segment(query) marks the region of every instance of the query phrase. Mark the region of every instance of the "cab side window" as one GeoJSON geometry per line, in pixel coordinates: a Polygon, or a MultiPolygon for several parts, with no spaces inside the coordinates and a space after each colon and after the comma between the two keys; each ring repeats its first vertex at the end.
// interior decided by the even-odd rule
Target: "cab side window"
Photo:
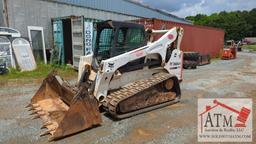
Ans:
{"type": "Polygon", "coordinates": [[[133,50],[140,47],[144,46],[145,38],[144,32],[143,29],[137,28],[128,28],[122,27],[118,29],[117,34],[116,43],[116,47],[114,51],[114,56],[125,53],[126,52],[133,50]]]}

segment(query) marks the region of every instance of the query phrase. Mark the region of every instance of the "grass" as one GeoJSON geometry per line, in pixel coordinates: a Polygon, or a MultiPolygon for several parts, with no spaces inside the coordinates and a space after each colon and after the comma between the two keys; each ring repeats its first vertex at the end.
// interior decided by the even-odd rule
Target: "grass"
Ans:
{"type": "Polygon", "coordinates": [[[242,48],[244,49],[248,49],[254,51],[256,51],[256,45],[243,45],[242,48]]]}
{"type": "Polygon", "coordinates": [[[0,75],[0,80],[17,79],[37,79],[44,78],[53,70],[57,70],[60,75],[65,78],[75,77],[77,76],[77,72],[72,68],[70,66],[64,65],[59,66],[53,65],[47,65],[42,63],[38,63],[36,69],[32,71],[28,71],[22,72],[16,69],[11,68],[10,70],[9,68],[9,73],[4,75],[0,75]]]}
{"type": "Polygon", "coordinates": [[[211,57],[211,62],[215,62],[219,60],[221,60],[221,54],[218,54],[216,57],[212,58],[211,57]]]}
{"type": "Polygon", "coordinates": [[[215,62],[221,60],[221,56],[220,58],[219,56],[215,58],[211,58],[211,62],[215,62]]]}

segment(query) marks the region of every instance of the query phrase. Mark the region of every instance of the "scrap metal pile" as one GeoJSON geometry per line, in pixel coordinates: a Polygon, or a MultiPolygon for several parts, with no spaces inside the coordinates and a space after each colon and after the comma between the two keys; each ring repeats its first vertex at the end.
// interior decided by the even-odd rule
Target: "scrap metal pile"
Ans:
{"type": "Polygon", "coordinates": [[[21,71],[30,71],[36,69],[36,64],[32,50],[30,43],[25,39],[20,37],[20,33],[12,29],[10,29],[16,33],[8,33],[10,28],[0,28],[0,74],[6,74],[8,71],[8,67],[16,68],[19,67],[21,71]]]}

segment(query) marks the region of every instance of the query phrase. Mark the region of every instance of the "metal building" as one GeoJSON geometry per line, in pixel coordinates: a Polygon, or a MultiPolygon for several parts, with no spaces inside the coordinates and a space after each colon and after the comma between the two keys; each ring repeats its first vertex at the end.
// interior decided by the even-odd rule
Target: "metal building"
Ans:
{"type": "Polygon", "coordinates": [[[86,18],[101,20],[105,20],[109,19],[122,21],[127,20],[133,20],[143,18],[155,18],[177,22],[181,23],[192,24],[191,22],[181,18],[179,18],[166,12],[145,6],[141,4],[127,0],[0,0],[0,26],[5,26],[17,29],[23,37],[27,37],[32,44],[33,48],[37,47],[39,48],[34,50],[39,54],[43,52],[42,47],[47,50],[51,49],[53,46],[53,33],[52,18],[64,17],[69,16],[83,16],[86,18]],[[38,41],[38,39],[43,39],[44,42],[38,41]],[[32,40],[35,36],[35,41],[32,40]]]}

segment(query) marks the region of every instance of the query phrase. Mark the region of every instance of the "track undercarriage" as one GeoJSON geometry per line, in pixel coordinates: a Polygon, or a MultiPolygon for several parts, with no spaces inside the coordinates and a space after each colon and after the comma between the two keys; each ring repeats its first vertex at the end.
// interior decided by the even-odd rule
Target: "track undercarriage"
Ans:
{"type": "Polygon", "coordinates": [[[168,105],[178,102],[180,97],[180,91],[176,84],[173,84],[179,82],[173,77],[167,73],[160,73],[156,74],[150,78],[142,80],[137,81],[127,85],[116,91],[111,93],[107,96],[105,101],[103,104],[104,108],[114,117],[120,119],[125,118],[155,109],[168,105]]]}

